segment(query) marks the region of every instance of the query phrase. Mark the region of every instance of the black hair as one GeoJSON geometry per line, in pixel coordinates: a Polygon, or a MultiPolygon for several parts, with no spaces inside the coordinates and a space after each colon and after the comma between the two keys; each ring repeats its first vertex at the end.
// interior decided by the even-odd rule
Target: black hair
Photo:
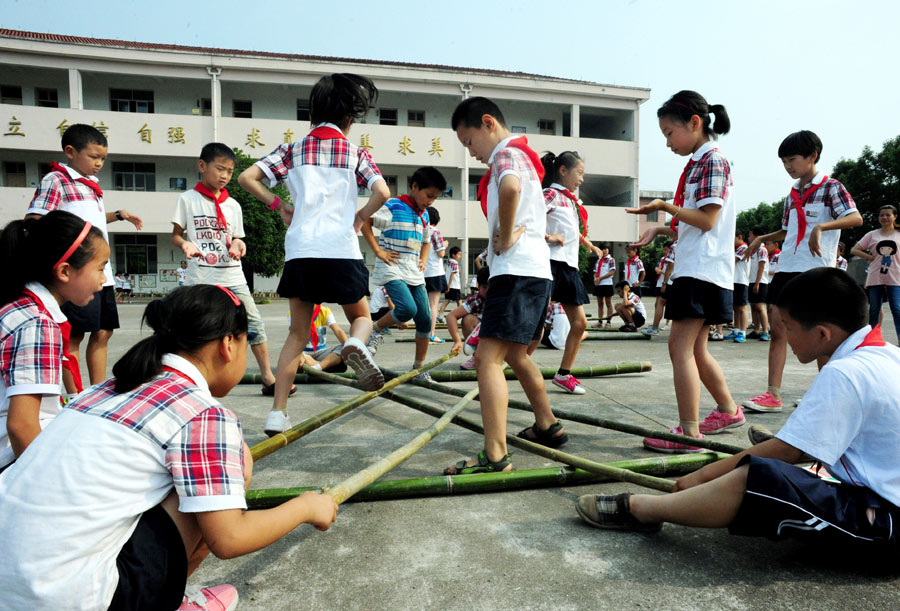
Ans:
{"type": "Polygon", "coordinates": [[[127,392],[150,380],[162,371],[162,356],[167,353],[194,353],[208,343],[230,335],[239,336],[246,334],[248,329],[247,311],[242,303],[236,307],[230,295],[220,287],[213,285],[195,285],[176,289],[163,298],[149,302],[142,317],[142,324],[147,323],[155,333],[131,347],[113,367],[116,393],[127,392]]]}
{"type": "Polygon", "coordinates": [[[597,246],[601,250],[610,248],[609,243],[605,242],[599,242],[597,246]]]}
{"type": "Polygon", "coordinates": [[[822,142],[818,136],[813,132],[808,130],[802,130],[791,134],[785,138],[779,146],[778,151],[779,158],[789,157],[795,155],[799,155],[803,157],[808,157],[815,154],[815,162],[819,161],[823,146],[822,142]]]}
{"type": "Polygon", "coordinates": [[[678,120],[682,123],[688,123],[694,114],[701,118],[704,133],[707,138],[714,139],[720,134],[727,134],[730,130],[730,120],[724,106],[717,104],[709,105],[703,96],[696,92],[688,90],[682,90],[675,94],[660,107],[657,112],[657,118],[665,117],[678,120]],[[715,122],[711,123],[710,114],[715,115],[715,122]]]}
{"type": "Polygon", "coordinates": [[[236,161],[236,156],[233,150],[223,143],[214,142],[204,145],[200,154],[200,159],[206,163],[211,163],[217,158],[222,157],[232,162],[236,161]]]}
{"type": "Polygon", "coordinates": [[[410,178],[410,185],[415,184],[420,189],[436,188],[442,192],[446,190],[447,184],[446,179],[440,171],[431,166],[425,166],[417,169],[410,178]]]}
{"type": "Polygon", "coordinates": [[[735,231],[735,237],[739,237],[743,238],[744,236],[744,231],[738,228],[735,231]]]}
{"type": "Polygon", "coordinates": [[[108,147],[108,140],[98,129],[90,125],[82,124],[75,124],[68,127],[64,132],[61,139],[61,147],[63,152],[67,146],[71,146],[77,151],[81,151],[90,144],[96,144],[104,147],[108,147]]]}
{"type": "Polygon", "coordinates": [[[665,248],[670,248],[674,243],[674,241],[670,240],[669,240],[665,242],[664,247],[665,248]]]}
{"type": "Polygon", "coordinates": [[[366,116],[370,107],[378,100],[378,90],[369,78],[355,74],[345,73],[335,73],[320,78],[314,86],[310,94],[309,101],[310,122],[314,125],[322,123],[332,123],[343,129],[346,125],[348,119],[352,121],[358,120],[366,116]]]}
{"type": "Polygon", "coordinates": [[[559,183],[560,168],[564,167],[571,169],[575,168],[579,162],[583,161],[576,151],[566,151],[557,156],[551,152],[545,153],[541,160],[545,172],[541,187],[547,189],[552,183],[559,183]]]}
{"type": "Polygon", "coordinates": [[[879,251],[883,247],[889,247],[891,250],[891,256],[897,253],[897,247],[896,243],[892,240],[881,240],[876,244],[875,248],[875,252],[882,256],[886,256],[879,251]]]}
{"type": "Polygon", "coordinates": [[[449,252],[449,256],[452,257],[456,254],[462,250],[458,247],[456,246],[452,246],[454,247],[451,247],[449,252]]]}
{"type": "Polygon", "coordinates": [[[765,235],[765,230],[760,226],[755,226],[749,231],[755,235],[755,236],[760,237],[765,235]]]}
{"type": "Polygon", "coordinates": [[[436,226],[440,221],[440,215],[437,209],[433,206],[428,206],[426,209],[429,219],[429,225],[436,226]]]}
{"type": "Polygon", "coordinates": [[[868,321],[868,301],[865,293],[858,283],[846,272],[833,267],[819,267],[802,273],[786,283],[779,294],[776,303],[779,309],[787,311],[789,316],[807,329],[819,324],[830,323],[849,333],[853,333],[866,325],[868,321]]]}
{"type": "Polygon", "coordinates": [[[488,265],[483,265],[478,271],[476,275],[476,280],[479,287],[486,286],[489,284],[490,275],[490,271],[488,265]]]}
{"type": "Polygon", "coordinates": [[[622,289],[627,286],[627,287],[631,288],[631,286],[629,282],[625,280],[622,280],[617,283],[616,283],[614,288],[617,289],[622,289]]]}
{"type": "Polygon", "coordinates": [[[470,128],[479,128],[482,124],[482,118],[484,114],[491,115],[501,126],[506,127],[505,119],[499,107],[492,101],[484,97],[476,96],[467,99],[458,104],[453,113],[451,119],[451,127],[455,132],[459,126],[470,128]]]}
{"type": "MultiPolygon", "coordinates": [[[[0,306],[18,299],[22,295],[26,282],[38,282],[49,288],[54,278],[54,266],[76,240],[85,227],[85,220],[67,211],[54,210],[41,217],[11,221],[0,234],[0,264],[4,270],[4,278],[0,286],[0,306]]],[[[76,270],[84,267],[93,258],[97,240],[104,240],[102,232],[92,225],[88,235],[66,260],[76,270]]]]}

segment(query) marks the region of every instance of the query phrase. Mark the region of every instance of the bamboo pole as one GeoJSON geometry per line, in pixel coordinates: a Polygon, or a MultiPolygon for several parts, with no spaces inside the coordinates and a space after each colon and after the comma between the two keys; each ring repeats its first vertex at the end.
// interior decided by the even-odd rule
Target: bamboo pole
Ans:
{"type": "MultiPolygon", "coordinates": [[[[573,368],[570,372],[578,378],[586,378],[628,374],[652,371],[652,364],[648,362],[635,362],[633,363],[622,363],[605,366],[600,365],[587,367],[573,368]]],[[[438,382],[460,382],[477,380],[477,370],[440,370],[431,372],[432,379],[438,382]]],[[[557,372],[557,368],[540,368],[541,373],[544,379],[552,379],[557,372]]],[[[517,379],[513,371],[505,367],[504,372],[506,379],[511,380],[517,379]]]]}
{"type": "MultiPolygon", "coordinates": [[[[296,384],[309,384],[322,383],[322,380],[313,379],[304,373],[299,373],[295,375],[293,383],[296,384]]],[[[254,374],[245,374],[241,379],[239,384],[262,384],[262,378],[261,374],[254,374]]],[[[355,373],[350,371],[332,374],[353,380],[356,379],[355,373]]]]}
{"type": "MultiPolygon", "coordinates": [[[[374,482],[351,497],[350,502],[365,502],[411,498],[519,490],[523,489],[585,485],[611,481],[602,475],[567,466],[496,473],[488,473],[403,479],[374,482]]],[[[727,454],[700,453],[611,462],[610,465],[642,473],[660,475],[679,475],[692,472],[710,463],[726,458],[727,454]]],[[[248,507],[254,509],[274,507],[305,492],[323,490],[318,486],[249,490],[246,495],[248,507]]]]}
{"type": "MultiPolygon", "coordinates": [[[[397,338],[393,341],[396,343],[414,343],[417,338],[413,337],[404,337],[402,338],[397,338]]],[[[452,340],[449,338],[443,338],[445,343],[451,343],[452,345],[452,340]]]]}
{"type": "Polygon", "coordinates": [[[443,430],[466,406],[478,393],[477,389],[473,389],[452,407],[448,410],[434,423],[408,443],[371,465],[332,487],[326,487],[323,491],[331,496],[337,504],[341,504],[358,492],[395,467],[409,458],[443,430]]]}
{"type": "Polygon", "coordinates": [[[630,340],[650,340],[651,336],[636,332],[625,332],[617,331],[614,333],[608,333],[590,334],[581,341],[607,341],[630,340]]]}
{"type": "MultiPolygon", "coordinates": [[[[699,439],[663,431],[656,431],[640,426],[573,412],[554,406],[553,411],[556,416],[562,419],[634,435],[683,443],[713,451],[731,454],[736,454],[744,450],[745,448],[711,440],[707,438],[699,439]]],[[[453,396],[462,396],[466,391],[435,382],[429,382],[425,380],[413,380],[411,384],[453,396]]],[[[524,411],[532,411],[530,406],[527,402],[509,399],[509,407],[524,411]]],[[[386,376],[391,377],[399,374],[387,369],[382,369],[386,376]]]]}
{"type": "Polygon", "coordinates": [[[365,392],[350,400],[312,417],[289,429],[253,446],[250,450],[255,461],[287,445],[329,422],[361,405],[421,373],[429,370],[456,356],[456,352],[451,352],[439,358],[416,369],[399,376],[387,382],[381,389],[365,392]]]}

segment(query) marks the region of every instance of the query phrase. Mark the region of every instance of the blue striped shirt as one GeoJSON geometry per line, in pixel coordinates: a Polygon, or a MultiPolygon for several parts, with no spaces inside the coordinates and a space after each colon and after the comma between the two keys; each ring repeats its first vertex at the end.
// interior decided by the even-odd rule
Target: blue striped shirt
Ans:
{"type": "Polygon", "coordinates": [[[381,209],[372,216],[374,226],[380,230],[379,245],[384,250],[398,253],[402,256],[398,261],[389,266],[379,259],[376,260],[373,281],[380,286],[392,280],[401,280],[411,285],[424,284],[424,274],[418,267],[422,243],[430,238],[429,219],[427,212],[423,213],[421,217],[408,205],[398,198],[390,198],[381,209]]]}

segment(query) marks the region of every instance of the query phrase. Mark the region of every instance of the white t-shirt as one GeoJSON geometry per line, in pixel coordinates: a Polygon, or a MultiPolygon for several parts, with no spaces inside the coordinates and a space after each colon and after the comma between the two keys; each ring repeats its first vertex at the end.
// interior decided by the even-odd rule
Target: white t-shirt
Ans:
{"type": "Polygon", "coordinates": [[[550,259],[563,262],[570,267],[578,269],[578,255],[580,243],[579,215],[576,203],[564,193],[565,187],[554,182],[550,187],[543,191],[547,214],[547,234],[561,236],[565,242],[561,245],[555,243],[550,246],[550,259]]]}
{"type": "Polygon", "coordinates": [[[186,281],[187,277],[187,270],[180,267],[176,269],[177,281],[179,285],[184,285],[186,281]]]}
{"type": "Polygon", "coordinates": [[[378,286],[373,292],[369,303],[370,309],[370,313],[377,313],[379,310],[388,306],[387,298],[388,298],[387,292],[384,286],[378,286]]]}
{"type": "Polygon", "coordinates": [[[449,258],[447,262],[447,268],[446,275],[449,289],[459,289],[461,288],[458,262],[454,258],[449,258]]]}
{"type": "Polygon", "coordinates": [[[690,277],[714,284],[728,290],[733,290],[734,280],[734,238],[736,215],[733,183],[728,162],[711,140],[702,146],[691,156],[695,163],[689,172],[685,183],[684,208],[696,210],[709,205],[717,205],[721,207],[714,227],[707,232],[686,223],[678,223],[678,239],[682,253],[678,258],[670,278],[690,277]]]}
{"type": "Polygon", "coordinates": [[[427,278],[445,275],[442,254],[447,249],[444,245],[444,239],[440,231],[435,226],[429,225],[430,241],[430,246],[426,262],[426,269],[424,275],[427,278]]]}
{"type": "Polygon", "coordinates": [[[490,176],[487,191],[487,215],[489,240],[488,261],[491,279],[502,274],[553,280],[550,265],[550,251],[545,239],[547,214],[542,188],[536,172],[524,151],[508,145],[515,137],[509,137],[497,144],[488,161],[490,176]],[[498,255],[494,253],[493,242],[495,233],[499,232],[499,185],[506,175],[515,175],[520,181],[519,200],[512,228],[525,227],[524,231],[512,247],[498,255]]]}
{"type": "Polygon", "coordinates": [[[644,265],[640,258],[636,257],[633,259],[627,259],[625,263],[625,269],[624,267],[625,276],[624,280],[628,282],[630,286],[634,287],[640,284],[640,274],[645,271],[644,265]]]}
{"type": "MultiPolygon", "coordinates": [[[[751,281],[751,261],[743,259],[744,255],[748,249],[747,243],[741,243],[736,249],[734,255],[735,259],[734,280],[734,284],[750,285],[751,281]]],[[[753,278],[755,281],[755,274],[753,278]]]]}
{"type": "Polygon", "coordinates": [[[171,221],[184,229],[184,238],[194,244],[201,252],[203,258],[192,257],[188,263],[189,274],[185,283],[189,285],[218,284],[225,286],[239,286],[247,283],[242,271],[242,262],[233,260],[227,252],[233,238],[244,238],[244,232],[241,207],[238,202],[230,197],[220,204],[227,226],[227,231],[221,231],[218,225],[215,203],[194,189],[182,193],[179,197],[171,221]]]}
{"type": "Polygon", "coordinates": [[[114,276],[114,287],[117,289],[123,289],[124,287],[124,279],[118,274],[114,276]]]}
{"type": "Polygon", "coordinates": [[[555,303],[549,307],[545,322],[551,326],[548,337],[551,344],[555,349],[564,350],[565,346],[571,327],[570,322],[561,304],[555,303]]]}
{"type": "Polygon", "coordinates": [[[596,284],[600,286],[609,285],[613,285],[616,265],[615,259],[611,255],[607,255],[600,258],[595,264],[595,268],[594,277],[596,278],[604,275],[613,270],[613,274],[610,276],[602,279],[596,284]]]}
{"type": "Polygon", "coordinates": [[[866,487],[896,505],[900,505],[900,348],[890,344],[857,348],[872,329],[867,326],[848,337],[835,351],[828,362],[818,374],[800,404],[777,434],[778,438],[824,463],[830,473],[843,482],[866,487]]]}
{"type": "Polygon", "coordinates": [[[763,263],[763,272],[760,281],[760,285],[768,284],[770,278],[769,269],[768,252],[765,246],[761,245],[755,253],[751,257],[749,261],[750,265],[749,280],[749,284],[755,284],[760,264],[763,263]]]}
{"type": "Polygon", "coordinates": [[[646,319],[646,309],[640,297],[634,293],[629,293],[628,299],[629,303],[635,307],[635,311],[640,314],[646,319]]]}
{"type": "Polygon", "coordinates": [[[130,276],[124,276],[122,280],[122,286],[123,290],[128,290],[132,289],[132,285],[131,278],[130,276]]]}

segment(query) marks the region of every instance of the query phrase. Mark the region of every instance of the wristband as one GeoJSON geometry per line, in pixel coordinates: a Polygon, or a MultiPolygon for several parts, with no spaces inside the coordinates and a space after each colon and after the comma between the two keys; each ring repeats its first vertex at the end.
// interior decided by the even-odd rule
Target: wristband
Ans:
{"type": "Polygon", "coordinates": [[[116,210],[114,214],[115,214],[116,219],[120,221],[124,220],[124,219],[121,213],[121,210],[116,210]]]}
{"type": "Polygon", "coordinates": [[[280,197],[276,195],[272,203],[269,207],[270,208],[268,209],[273,211],[279,208],[281,202],[280,197]]]}

